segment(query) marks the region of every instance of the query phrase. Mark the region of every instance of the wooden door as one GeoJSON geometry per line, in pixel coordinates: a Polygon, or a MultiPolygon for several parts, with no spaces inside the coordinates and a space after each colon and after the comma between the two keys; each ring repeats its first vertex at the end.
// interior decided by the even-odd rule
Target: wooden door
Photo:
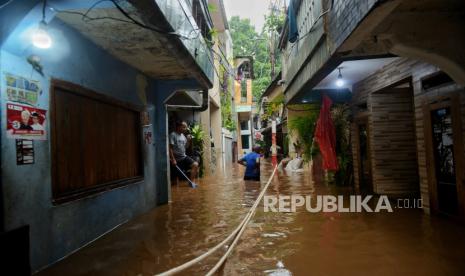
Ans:
{"type": "Polygon", "coordinates": [[[424,107],[425,123],[425,134],[427,157],[427,165],[431,206],[434,212],[442,213],[454,216],[464,216],[465,212],[464,208],[465,204],[464,173],[463,174],[464,158],[462,132],[459,101],[458,94],[452,96],[439,98],[434,101],[429,103],[424,107]]]}

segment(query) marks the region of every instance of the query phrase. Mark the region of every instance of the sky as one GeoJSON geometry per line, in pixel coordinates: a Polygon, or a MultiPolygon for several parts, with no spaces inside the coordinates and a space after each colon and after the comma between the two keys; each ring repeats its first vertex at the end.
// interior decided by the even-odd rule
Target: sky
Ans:
{"type": "Polygon", "coordinates": [[[260,32],[263,26],[264,22],[264,15],[269,12],[270,1],[276,2],[276,0],[223,0],[224,2],[226,13],[229,20],[233,16],[239,16],[242,18],[250,18],[251,22],[255,27],[257,32],[260,32]]]}

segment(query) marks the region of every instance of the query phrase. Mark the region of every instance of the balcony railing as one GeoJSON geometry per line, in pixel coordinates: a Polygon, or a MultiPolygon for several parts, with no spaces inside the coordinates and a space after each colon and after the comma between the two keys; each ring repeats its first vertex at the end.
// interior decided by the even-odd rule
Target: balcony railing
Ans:
{"type": "Polygon", "coordinates": [[[189,0],[156,0],[157,4],[174,30],[182,36],[181,40],[186,48],[208,78],[213,84],[214,78],[214,59],[213,54],[199,28],[192,13],[191,4],[189,0]]]}

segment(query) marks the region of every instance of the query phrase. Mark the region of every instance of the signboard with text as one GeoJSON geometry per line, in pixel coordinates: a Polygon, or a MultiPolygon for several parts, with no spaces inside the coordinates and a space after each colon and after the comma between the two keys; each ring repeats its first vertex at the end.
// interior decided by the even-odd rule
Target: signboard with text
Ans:
{"type": "Polygon", "coordinates": [[[46,140],[46,110],[19,104],[7,103],[6,113],[7,117],[7,125],[6,129],[8,138],[19,139],[42,140],[46,140]]]}

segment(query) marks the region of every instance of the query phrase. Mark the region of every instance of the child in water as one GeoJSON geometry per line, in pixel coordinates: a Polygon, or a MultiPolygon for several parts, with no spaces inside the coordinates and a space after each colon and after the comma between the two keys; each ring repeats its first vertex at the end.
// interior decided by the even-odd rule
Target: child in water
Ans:
{"type": "Polygon", "coordinates": [[[260,181],[260,157],[261,157],[260,153],[261,149],[260,146],[254,146],[253,151],[247,154],[241,158],[238,162],[240,164],[246,166],[246,168],[244,176],[244,180],[247,180],[260,181]]]}

